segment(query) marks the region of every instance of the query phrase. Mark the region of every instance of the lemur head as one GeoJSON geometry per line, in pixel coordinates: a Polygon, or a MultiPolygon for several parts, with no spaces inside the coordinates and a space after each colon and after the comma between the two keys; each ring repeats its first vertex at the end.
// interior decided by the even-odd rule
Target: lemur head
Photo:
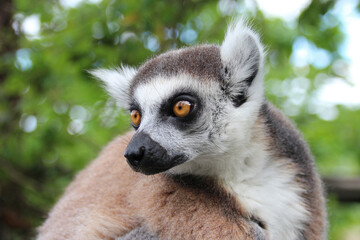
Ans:
{"type": "Polygon", "coordinates": [[[257,35],[245,25],[241,20],[229,27],[224,41],[221,46],[213,45],[203,45],[175,50],[160,55],[147,61],[138,69],[123,66],[114,70],[97,69],[91,73],[102,81],[107,91],[116,99],[130,112],[132,124],[136,131],[124,154],[129,164],[134,170],[147,174],[154,174],[168,170],[189,161],[196,161],[202,158],[210,158],[222,155],[235,148],[245,148],[252,134],[251,129],[256,119],[259,108],[263,100],[263,87],[261,70],[263,58],[263,48],[257,35]]]}

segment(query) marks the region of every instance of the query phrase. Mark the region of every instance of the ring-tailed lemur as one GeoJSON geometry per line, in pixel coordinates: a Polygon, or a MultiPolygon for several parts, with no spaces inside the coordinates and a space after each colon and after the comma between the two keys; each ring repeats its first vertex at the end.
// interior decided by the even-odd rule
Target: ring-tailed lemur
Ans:
{"type": "Polygon", "coordinates": [[[279,240],[326,239],[326,221],[325,206],[321,183],[308,147],[300,134],[286,118],[265,99],[263,88],[263,65],[264,51],[257,35],[240,20],[229,27],[222,45],[203,45],[175,50],[160,55],[148,61],[138,69],[124,66],[115,70],[97,69],[91,73],[103,81],[108,92],[129,110],[135,131],[114,140],[89,167],[80,173],[51,212],[48,219],[40,229],[39,239],[224,239],[264,239],[279,240]]]}

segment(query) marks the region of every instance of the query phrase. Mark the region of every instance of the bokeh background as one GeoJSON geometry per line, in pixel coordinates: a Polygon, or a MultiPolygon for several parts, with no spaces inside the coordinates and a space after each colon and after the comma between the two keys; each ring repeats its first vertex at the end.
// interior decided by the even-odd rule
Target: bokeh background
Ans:
{"type": "MultiPolygon", "coordinates": [[[[86,166],[112,138],[130,129],[128,115],[117,108],[116,102],[108,98],[97,82],[85,71],[99,67],[115,67],[122,63],[137,66],[152,56],[174,48],[202,43],[221,43],[228,21],[235,16],[242,16],[251,19],[254,28],[259,31],[267,52],[265,85],[268,98],[294,120],[311,146],[321,175],[328,178],[354,179],[360,175],[360,6],[357,0],[328,1],[324,0],[247,0],[243,1],[227,0],[214,1],[196,0],[181,1],[121,0],[0,0],[0,239],[34,239],[36,227],[40,225],[51,207],[77,172],[86,166]]],[[[328,194],[328,207],[330,226],[329,239],[360,240],[360,201],[344,202],[338,194],[328,194]]],[[[355,180],[354,188],[359,187],[355,180]]]]}

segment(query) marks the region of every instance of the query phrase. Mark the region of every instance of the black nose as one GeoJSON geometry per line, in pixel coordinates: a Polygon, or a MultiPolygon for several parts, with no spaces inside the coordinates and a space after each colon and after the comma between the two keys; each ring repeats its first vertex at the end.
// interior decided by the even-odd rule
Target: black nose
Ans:
{"type": "Polygon", "coordinates": [[[154,141],[147,133],[140,131],[142,132],[136,132],[125,150],[124,155],[128,163],[133,170],[148,175],[163,172],[169,169],[174,166],[178,165],[182,163],[186,160],[184,155],[178,155],[170,156],[165,148],[161,146],[158,142],[154,141]]]}
{"type": "Polygon", "coordinates": [[[127,148],[124,154],[124,155],[128,161],[130,165],[134,166],[135,167],[139,167],[144,156],[145,151],[145,147],[143,146],[137,147],[139,146],[137,146],[133,147],[127,148]]]}

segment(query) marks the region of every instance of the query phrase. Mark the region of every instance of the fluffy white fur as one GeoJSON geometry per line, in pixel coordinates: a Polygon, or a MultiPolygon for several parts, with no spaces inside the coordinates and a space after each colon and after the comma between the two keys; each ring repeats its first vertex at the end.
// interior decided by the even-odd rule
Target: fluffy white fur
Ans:
{"type": "MultiPolygon", "coordinates": [[[[253,32],[246,22],[242,19],[237,21],[233,21],[229,26],[223,42],[221,46],[221,57],[224,64],[227,65],[231,73],[230,84],[233,90],[233,94],[242,92],[244,87],[244,80],[251,75],[254,70],[253,67],[257,65],[257,69],[262,69],[264,55],[265,55],[263,47],[257,34],[253,32]]],[[[252,96],[254,94],[263,95],[262,79],[262,73],[260,70],[257,75],[257,79],[254,79],[254,82],[259,82],[257,87],[253,88],[252,96]]]]}
{"type": "Polygon", "coordinates": [[[97,69],[89,71],[93,76],[102,81],[104,87],[111,97],[115,98],[120,104],[121,108],[128,109],[128,95],[130,84],[132,79],[135,75],[137,71],[136,69],[128,66],[123,65],[120,67],[112,70],[108,69],[97,69]]]}

